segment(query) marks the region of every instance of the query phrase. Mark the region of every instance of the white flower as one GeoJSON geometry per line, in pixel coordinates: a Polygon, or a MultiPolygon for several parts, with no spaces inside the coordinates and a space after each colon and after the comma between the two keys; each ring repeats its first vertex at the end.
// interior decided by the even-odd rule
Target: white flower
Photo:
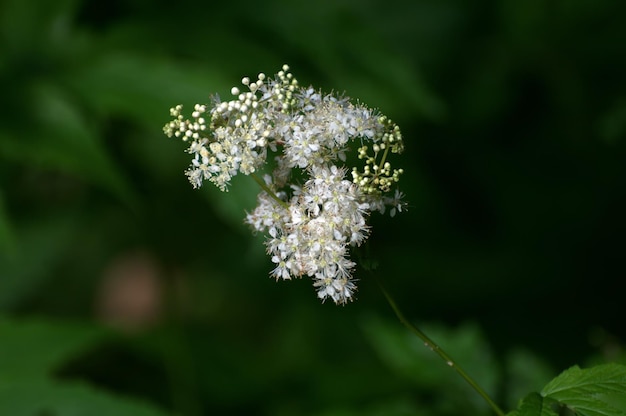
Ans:
{"type": "Polygon", "coordinates": [[[387,195],[399,180],[403,170],[392,168],[387,156],[403,151],[402,137],[397,126],[384,116],[359,103],[352,103],[348,97],[322,93],[310,87],[302,89],[285,64],[273,79],[261,73],[254,82],[248,76],[241,79],[242,88],[231,88],[232,100],[222,102],[218,96],[213,96],[211,106],[195,105],[191,119],[184,119],[180,104],[170,110],[173,119],[162,128],[169,137],[177,137],[189,143],[188,151],[193,158],[186,173],[193,186],[198,188],[207,179],[223,191],[227,190],[231,180],[236,174],[253,175],[272,163],[271,173],[256,180],[263,189],[258,196],[258,205],[246,215],[245,221],[256,232],[267,233],[266,248],[274,267],[270,274],[279,281],[306,276],[311,277],[318,296],[323,301],[330,297],[336,304],[344,304],[353,299],[356,288],[352,274],[356,265],[350,258],[351,247],[358,246],[367,240],[370,230],[366,220],[371,211],[385,212],[388,206],[392,216],[404,209],[403,194],[396,189],[393,198],[387,195]],[[351,168],[351,180],[346,179],[347,169],[343,164],[352,149],[364,165],[351,168]]]}
{"type": "Polygon", "coordinates": [[[315,276],[314,285],[317,289],[317,296],[323,301],[329,297],[337,304],[344,304],[351,300],[356,289],[356,285],[352,281],[345,277],[332,278],[321,274],[315,276]]]}

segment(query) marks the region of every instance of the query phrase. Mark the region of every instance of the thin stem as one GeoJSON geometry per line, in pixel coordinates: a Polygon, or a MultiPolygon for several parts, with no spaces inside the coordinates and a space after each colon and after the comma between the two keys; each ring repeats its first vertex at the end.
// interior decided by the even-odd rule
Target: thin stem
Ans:
{"type": "Polygon", "coordinates": [[[505,414],[499,407],[477,383],[474,379],[469,376],[454,360],[422,331],[414,325],[410,323],[400,310],[394,300],[384,287],[378,278],[375,278],[385,297],[401,323],[422,340],[427,347],[445,361],[447,365],[451,367],[478,393],[489,405],[498,416],[504,416],[505,414]]]}
{"type": "Polygon", "coordinates": [[[264,181],[260,179],[257,175],[253,174],[248,175],[251,176],[257,183],[266,193],[283,207],[283,208],[288,209],[289,207],[287,203],[279,198],[265,183],[264,181]]]}
{"type": "Polygon", "coordinates": [[[378,167],[378,171],[380,171],[383,169],[390,146],[389,145],[385,145],[385,147],[384,152],[378,167]]]}

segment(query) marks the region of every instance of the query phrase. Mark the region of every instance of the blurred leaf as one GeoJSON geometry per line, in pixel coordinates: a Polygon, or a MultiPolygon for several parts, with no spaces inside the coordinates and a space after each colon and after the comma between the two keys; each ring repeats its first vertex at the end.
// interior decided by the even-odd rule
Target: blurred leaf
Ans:
{"type": "Polygon", "coordinates": [[[33,221],[27,225],[14,227],[17,237],[14,251],[4,253],[0,252],[0,310],[5,310],[12,307],[25,297],[39,289],[43,283],[54,276],[53,269],[65,258],[69,242],[78,230],[79,225],[74,218],[57,217],[44,221],[33,221]]]}
{"type": "MultiPolygon", "coordinates": [[[[275,20],[270,30],[285,43],[298,50],[299,54],[305,57],[333,82],[332,88],[341,92],[345,91],[352,98],[362,100],[365,104],[380,109],[392,119],[421,117],[432,120],[441,119],[445,112],[444,103],[423,79],[420,69],[402,53],[402,45],[388,41],[380,31],[371,29],[378,26],[381,16],[377,7],[364,7],[363,1],[350,0],[340,2],[326,0],[316,4],[316,8],[302,7],[289,8],[290,18],[275,20]]],[[[285,7],[284,1],[268,2],[263,9],[249,17],[259,25],[280,14],[285,7]]],[[[298,63],[291,63],[294,74],[303,85],[312,84],[300,72],[298,63]]],[[[388,12],[402,15],[402,11],[390,10],[388,12]]]]}
{"type": "MultiPolygon", "coordinates": [[[[460,403],[471,404],[478,409],[486,409],[486,404],[456,372],[451,369],[432,351],[425,347],[423,342],[398,323],[388,323],[376,318],[372,318],[364,322],[364,329],[374,348],[391,369],[410,380],[417,386],[435,391],[446,391],[446,397],[450,396],[460,403]]],[[[470,322],[453,329],[437,325],[419,325],[421,329],[455,360],[488,394],[493,395],[499,380],[497,365],[478,327],[470,322]]]]}
{"type": "MultiPolygon", "coordinates": [[[[0,370],[0,386],[7,383],[11,384],[16,380],[28,380],[44,377],[78,354],[92,347],[103,339],[107,332],[97,326],[80,323],[73,323],[62,321],[56,322],[48,320],[24,319],[13,319],[5,317],[0,317],[0,370]]],[[[4,413],[0,411],[0,414],[12,414],[4,413]]]]}
{"type": "Polygon", "coordinates": [[[359,91],[359,96],[353,98],[365,100],[367,95],[366,104],[383,109],[385,113],[389,113],[392,119],[402,115],[406,110],[397,104],[409,105],[411,117],[418,115],[430,120],[441,120],[445,115],[445,104],[428,85],[424,80],[420,70],[401,56],[390,51],[383,43],[378,42],[374,39],[364,42],[367,36],[372,34],[369,28],[361,28],[361,32],[349,31],[343,36],[353,45],[363,45],[363,49],[360,54],[356,50],[348,67],[344,67],[344,80],[338,80],[346,89],[349,96],[351,90],[359,91]],[[354,68],[355,64],[362,67],[366,75],[359,79],[355,74],[354,68]],[[355,85],[349,85],[354,82],[359,82],[355,85]],[[372,80],[378,81],[372,84],[372,80]]]}
{"type": "Polygon", "coordinates": [[[109,335],[108,331],[92,324],[33,319],[14,319],[2,317],[0,321],[0,407],[0,414],[15,416],[47,415],[64,416],[99,415],[159,416],[166,414],[153,406],[134,399],[123,398],[94,388],[84,383],[53,380],[49,378],[53,372],[69,361],[99,343],[109,335]]]}
{"type": "Polygon", "coordinates": [[[77,0],[64,0],[52,2],[44,1],[32,1],[26,2],[18,0],[4,0],[0,5],[0,39],[4,42],[0,42],[0,48],[4,44],[9,45],[13,52],[21,52],[30,47],[39,47],[60,40],[72,14],[79,3],[77,0]]]}
{"type": "Polygon", "coordinates": [[[429,406],[416,404],[414,399],[404,399],[400,398],[395,400],[387,400],[373,403],[369,402],[360,407],[343,408],[330,410],[317,414],[317,416],[416,416],[414,415],[425,416],[437,414],[431,410],[429,406]]]}
{"type": "Polygon", "coordinates": [[[237,73],[226,79],[219,70],[189,66],[182,62],[171,63],[166,57],[153,57],[127,53],[112,53],[105,50],[67,80],[72,86],[88,103],[104,114],[119,114],[152,127],[156,125],[160,128],[170,118],[169,108],[181,103],[189,108],[196,103],[209,103],[209,96],[239,80],[237,73]]]}
{"type": "Polygon", "coordinates": [[[507,354],[506,361],[506,366],[508,378],[506,388],[507,398],[507,402],[511,407],[515,407],[520,397],[524,397],[529,391],[539,391],[548,381],[552,379],[554,372],[550,366],[539,357],[524,349],[517,348],[507,354]]]}
{"type": "Polygon", "coordinates": [[[40,166],[72,173],[87,181],[91,181],[103,185],[119,197],[129,203],[133,198],[118,168],[113,164],[100,140],[96,128],[90,126],[76,103],[71,100],[63,90],[51,84],[44,83],[33,85],[29,91],[32,95],[33,108],[30,109],[33,118],[27,126],[16,126],[11,130],[0,130],[0,155],[28,165],[40,166]]]}
{"type": "Polygon", "coordinates": [[[21,416],[48,415],[61,416],[82,416],[86,415],[109,416],[165,416],[167,413],[150,404],[136,399],[126,398],[94,388],[84,383],[70,382],[61,383],[43,379],[16,383],[4,384],[0,382],[0,415],[21,416]]]}

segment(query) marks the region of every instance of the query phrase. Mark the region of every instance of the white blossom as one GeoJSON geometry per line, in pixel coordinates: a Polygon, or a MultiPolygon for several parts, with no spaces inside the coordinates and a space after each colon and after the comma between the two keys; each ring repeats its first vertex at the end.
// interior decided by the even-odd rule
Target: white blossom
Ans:
{"type": "Polygon", "coordinates": [[[187,151],[192,155],[191,163],[186,173],[192,185],[197,188],[207,179],[223,191],[228,189],[231,180],[236,174],[253,175],[262,188],[257,198],[258,205],[246,215],[245,221],[253,230],[266,235],[266,250],[275,268],[269,274],[279,281],[309,276],[322,302],[329,298],[339,305],[352,300],[357,289],[353,273],[356,263],[350,259],[350,249],[365,242],[371,232],[366,220],[372,210],[384,213],[389,206],[391,216],[404,210],[403,194],[396,189],[393,198],[387,195],[396,185],[403,171],[392,167],[388,158],[391,153],[400,153],[403,149],[402,137],[397,126],[384,116],[362,104],[350,102],[349,97],[325,94],[311,87],[301,88],[286,64],[273,79],[259,73],[256,82],[247,76],[241,79],[242,87],[231,88],[232,100],[222,101],[214,95],[211,106],[196,104],[189,120],[183,117],[180,104],[170,110],[173,120],[164,126],[164,133],[190,143],[187,151]],[[353,150],[362,164],[349,169],[343,165],[353,150]],[[272,171],[258,179],[255,173],[266,171],[269,163],[272,171]]]}

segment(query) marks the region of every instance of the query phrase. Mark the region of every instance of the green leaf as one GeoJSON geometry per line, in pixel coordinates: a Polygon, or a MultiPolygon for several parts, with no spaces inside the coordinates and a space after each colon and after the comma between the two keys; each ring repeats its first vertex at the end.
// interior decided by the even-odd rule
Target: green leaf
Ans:
{"type": "Polygon", "coordinates": [[[561,374],[545,386],[541,393],[545,397],[553,398],[573,409],[581,416],[609,416],[626,415],[626,408],[618,409],[607,399],[617,394],[617,397],[626,395],[626,366],[612,363],[597,366],[586,369],[582,369],[577,366],[572,367],[561,374]]]}
{"type": "MultiPolygon", "coordinates": [[[[24,319],[13,319],[5,317],[0,317],[0,369],[0,384],[11,384],[16,380],[26,380],[43,378],[81,352],[93,346],[102,340],[108,332],[93,325],[81,323],[56,322],[48,320],[24,319]]],[[[6,413],[0,411],[0,414],[12,414],[6,413]]]]}
{"type": "Polygon", "coordinates": [[[514,416],[621,416],[626,415],[626,366],[612,363],[584,369],[575,366],[565,371],[546,385],[540,394],[532,393],[523,400],[518,409],[509,415],[514,416]]]}
{"type": "Polygon", "coordinates": [[[612,391],[626,393],[626,366],[613,363],[595,366],[588,369],[581,369],[577,366],[574,366],[562,373],[545,386],[541,393],[545,396],[551,396],[558,399],[566,399],[569,395],[606,393],[612,391]]]}
{"type": "Polygon", "coordinates": [[[15,229],[16,240],[14,250],[4,253],[0,252],[0,311],[10,309],[16,305],[23,299],[40,289],[44,283],[55,275],[51,272],[65,257],[70,243],[78,232],[82,232],[80,222],[68,216],[62,217],[56,217],[43,220],[34,220],[25,225],[16,224],[15,229]]]}
{"type": "Polygon", "coordinates": [[[508,414],[508,416],[560,416],[558,405],[554,400],[544,398],[538,393],[531,393],[522,400],[517,410],[508,414]]]}
{"type": "Polygon", "coordinates": [[[56,382],[52,380],[41,379],[29,381],[0,385],[0,414],[4,415],[19,416],[45,415],[64,416],[82,416],[87,415],[110,416],[166,416],[165,412],[150,404],[139,400],[120,396],[100,390],[83,383],[75,382],[56,382]]]}
{"type": "Polygon", "coordinates": [[[32,117],[28,123],[0,130],[0,155],[26,165],[68,172],[74,174],[84,181],[98,183],[114,193],[121,199],[130,203],[134,198],[118,168],[109,156],[100,139],[98,129],[89,124],[78,104],[62,89],[51,83],[32,84],[25,94],[29,95],[32,102],[32,117]]]}

